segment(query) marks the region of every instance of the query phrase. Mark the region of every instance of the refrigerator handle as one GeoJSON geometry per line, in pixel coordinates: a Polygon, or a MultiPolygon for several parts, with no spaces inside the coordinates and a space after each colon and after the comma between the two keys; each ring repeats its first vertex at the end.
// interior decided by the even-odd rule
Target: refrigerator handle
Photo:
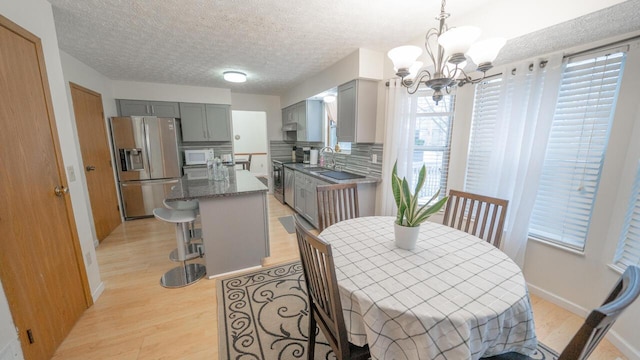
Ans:
{"type": "Polygon", "coordinates": [[[151,148],[149,130],[148,125],[145,118],[144,120],[143,118],[143,127],[145,142],[145,150],[147,156],[147,160],[149,167],[149,174],[153,174],[153,168],[151,160],[152,160],[151,156],[151,152],[150,150],[151,148]]]}

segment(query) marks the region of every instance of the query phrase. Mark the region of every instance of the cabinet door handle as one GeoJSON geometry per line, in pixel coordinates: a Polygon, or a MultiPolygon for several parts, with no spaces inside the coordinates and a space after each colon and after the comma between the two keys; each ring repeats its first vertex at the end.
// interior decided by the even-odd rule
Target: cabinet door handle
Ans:
{"type": "Polygon", "coordinates": [[[155,114],[154,113],[155,109],[154,111],[154,107],[155,106],[151,105],[150,104],[151,114],[155,114]]]}

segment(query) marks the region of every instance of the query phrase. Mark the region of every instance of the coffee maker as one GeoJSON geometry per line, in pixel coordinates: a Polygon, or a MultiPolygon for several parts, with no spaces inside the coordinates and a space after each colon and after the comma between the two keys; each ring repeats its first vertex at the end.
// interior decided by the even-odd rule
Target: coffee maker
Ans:
{"type": "Polygon", "coordinates": [[[303,147],[303,163],[308,164],[310,163],[310,147],[303,147]]]}

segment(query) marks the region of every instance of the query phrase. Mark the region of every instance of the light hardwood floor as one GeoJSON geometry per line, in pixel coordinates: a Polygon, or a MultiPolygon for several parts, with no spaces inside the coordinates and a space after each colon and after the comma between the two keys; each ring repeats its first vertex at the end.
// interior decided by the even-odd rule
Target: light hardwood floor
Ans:
{"type": "MultiPolygon", "coordinates": [[[[168,254],[175,247],[174,226],[152,219],[124,222],[100,244],[97,253],[101,275],[105,288],[104,292],[92,307],[86,311],[54,355],[53,359],[116,359],[120,360],[139,359],[218,359],[218,347],[216,281],[205,279],[185,288],[175,289],[164,289],[159,284],[160,275],[177,265],[168,259],[168,254]]],[[[537,335],[539,340],[555,349],[561,350],[583,322],[581,318],[536,296],[532,296],[537,335]]],[[[295,235],[287,233],[277,218],[294,213],[269,195],[269,217],[271,252],[272,256],[265,260],[265,265],[272,265],[298,259],[298,253],[295,235]]],[[[609,359],[624,358],[617,349],[605,340],[597,349],[591,359],[609,359]]]]}

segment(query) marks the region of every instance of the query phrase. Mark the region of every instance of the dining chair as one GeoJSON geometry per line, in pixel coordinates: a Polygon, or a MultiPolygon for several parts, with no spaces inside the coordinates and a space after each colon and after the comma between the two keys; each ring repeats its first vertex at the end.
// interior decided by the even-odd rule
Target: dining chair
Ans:
{"type": "Polygon", "coordinates": [[[250,171],[252,156],[252,154],[249,154],[249,156],[247,160],[247,162],[244,167],[247,171],[250,171]]]}
{"type": "Polygon", "coordinates": [[[318,230],[321,231],[331,225],[341,221],[359,217],[358,195],[357,184],[352,183],[348,184],[343,184],[321,185],[317,186],[318,225],[318,230]]]}
{"type": "Polygon", "coordinates": [[[508,206],[508,200],[500,199],[471,193],[454,190],[449,190],[449,199],[446,205],[445,210],[443,224],[481,238],[500,249],[502,235],[508,206]]]}
{"type": "MultiPolygon", "coordinates": [[[[636,300],[640,294],[640,267],[630,265],[627,268],[602,305],[591,312],[585,320],[583,324],[559,356],[555,355],[560,360],[580,360],[587,359],[623,311],[632,303],[636,300]]],[[[483,358],[485,360],[533,360],[529,357],[518,353],[507,353],[499,355],[483,358]]]]}
{"type": "Polygon", "coordinates": [[[294,215],[296,233],[306,286],[310,311],[308,333],[308,354],[307,359],[314,360],[316,333],[316,327],[320,328],[338,359],[368,359],[370,355],[368,346],[358,347],[348,341],[333,259],[331,245],[309,232],[302,224],[299,215],[294,215]]]}

